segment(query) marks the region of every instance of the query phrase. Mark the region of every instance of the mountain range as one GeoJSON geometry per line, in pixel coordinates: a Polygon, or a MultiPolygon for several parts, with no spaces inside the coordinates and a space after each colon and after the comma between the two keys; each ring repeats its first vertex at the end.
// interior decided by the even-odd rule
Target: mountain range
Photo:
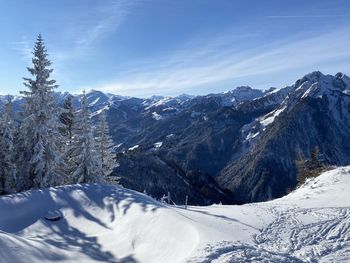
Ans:
{"type": "MultiPolygon", "coordinates": [[[[284,195],[290,189],[296,188],[297,172],[295,161],[301,156],[306,159],[310,158],[312,149],[317,146],[324,162],[328,165],[345,165],[350,163],[350,78],[344,74],[325,75],[320,72],[312,72],[299,79],[292,85],[280,89],[274,88],[264,91],[243,86],[227,92],[200,96],[192,96],[185,94],[175,97],[153,96],[149,98],[124,97],[93,90],[87,93],[87,99],[93,118],[105,109],[110,132],[115,144],[119,165],[113,173],[124,187],[146,192],[150,195],[159,198],[170,191],[172,199],[175,203],[183,203],[187,195],[191,204],[208,204],[217,202],[230,203],[243,203],[270,200],[284,195]]],[[[61,105],[68,96],[73,96],[73,105],[78,108],[81,95],[73,95],[59,92],[54,94],[61,105]]],[[[13,99],[16,112],[24,100],[16,95],[13,99]]],[[[0,96],[0,108],[5,102],[7,96],[0,96]]]]}

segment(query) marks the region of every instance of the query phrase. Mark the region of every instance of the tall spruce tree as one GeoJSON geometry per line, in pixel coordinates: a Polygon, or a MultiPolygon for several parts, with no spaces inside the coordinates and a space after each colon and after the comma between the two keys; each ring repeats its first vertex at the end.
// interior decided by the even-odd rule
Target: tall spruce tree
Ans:
{"type": "Polygon", "coordinates": [[[96,129],[96,146],[100,167],[102,176],[106,178],[106,177],[112,173],[117,164],[116,159],[115,153],[113,152],[113,148],[114,144],[109,134],[109,128],[106,122],[106,115],[104,109],[100,114],[99,119],[99,123],[96,129]]]}
{"type": "Polygon", "coordinates": [[[90,115],[88,108],[86,96],[85,91],[84,91],[81,103],[82,106],[80,110],[76,115],[74,124],[74,128],[75,134],[74,136],[72,157],[74,161],[75,165],[74,171],[72,174],[73,179],[73,183],[96,183],[103,182],[103,178],[101,172],[99,168],[99,163],[98,156],[93,134],[93,130],[90,115]]]}
{"type": "Polygon", "coordinates": [[[60,121],[62,125],[60,127],[61,134],[65,137],[67,145],[68,144],[72,144],[73,136],[73,129],[74,115],[74,111],[72,103],[72,96],[68,96],[64,103],[61,115],[60,116],[60,121]]]}
{"type": "Polygon", "coordinates": [[[62,112],[60,115],[60,124],[59,129],[63,138],[62,137],[61,152],[63,153],[63,157],[65,165],[61,168],[66,176],[63,183],[68,184],[73,183],[72,173],[74,172],[75,168],[73,157],[73,149],[74,143],[73,145],[74,135],[74,109],[72,103],[72,96],[68,96],[63,106],[62,112]]]}
{"type": "Polygon", "coordinates": [[[0,157],[0,194],[11,193],[16,192],[16,172],[14,144],[15,138],[16,129],[14,121],[12,107],[13,109],[12,102],[10,96],[8,98],[8,102],[6,103],[4,112],[0,120],[0,150],[1,148],[0,157]]]}
{"type": "Polygon", "coordinates": [[[21,92],[26,102],[25,106],[24,117],[21,126],[21,134],[24,152],[20,161],[27,166],[23,168],[24,185],[23,187],[27,189],[33,187],[37,188],[57,185],[61,184],[64,177],[60,169],[62,160],[60,154],[59,145],[61,138],[58,128],[57,106],[53,94],[53,90],[58,87],[55,80],[49,78],[53,71],[50,67],[51,63],[48,59],[47,52],[41,35],[39,35],[35,44],[32,61],[33,66],[27,68],[33,78],[24,78],[24,85],[30,90],[21,92]]]}

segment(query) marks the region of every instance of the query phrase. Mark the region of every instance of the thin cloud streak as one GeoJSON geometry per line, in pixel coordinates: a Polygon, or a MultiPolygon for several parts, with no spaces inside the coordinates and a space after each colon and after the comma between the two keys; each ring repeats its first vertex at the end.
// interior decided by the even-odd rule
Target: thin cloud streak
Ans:
{"type": "Polygon", "coordinates": [[[32,53],[33,49],[30,42],[29,41],[25,36],[23,36],[21,41],[19,41],[11,42],[12,48],[20,54],[23,60],[27,62],[31,60],[32,56],[32,53]]]}
{"type": "Polygon", "coordinates": [[[189,49],[180,51],[169,57],[161,58],[156,61],[146,61],[139,68],[135,68],[131,71],[122,72],[121,76],[118,80],[96,86],[93,88],[113,93],[129,95],[151,94],[170,94],[179,93],[184,90],[223,81],[229,81],[243,77],[247,78],[260,75],[260,76],[283,71],[305,67],[309,67],[315,70],[320,63],[331,61],[344,58],[350,58],[350,48],[347,44],[350,39],[348,30],[346,31],[339,31],[305,39],[292,39],[277,43],[274,43],[253,49],[249,49],[243,52],[237,53],[235,48],[224,42],[211,43],[198,49],[191,48],[196,45],[189,45],[189,49]],[[162,66],[156,67],[152,66],[157,64],[162,66]],[[223,46],[227,47],[222,50],[223,46]]]}
{"type": "Polygon", "coordinates": [[[78,26],[73,35],[77,35],[73,42],[73,46],[68,50],[57,50],[52,53],[55,60],[60,62],[68,60],[86,58],[90,50],[94,48],[98,43],[100,41],[106,38],[110,35],[116,32],[123,23],[130,13],[135,5],[141,2],[141,0],[113,0],[102,2],[101,0],[102,5],[98,6],[95,11],[97,19],[93,25],[90,25],[91,17],[88,18],[87,24],[82,31],[78,26]]]}
{"type": "Polygon", "coordinates": [[[343,15],[335,14],[333,15],[329,14],[325,14],[323,15],[275,15],[265,16],[265,18],[274,19],[291,19],[308,18],[335,18],[350,17],[350,15],[345,14],[343,15]]]}
{"type": "Polygon", "coordinates": [[[96,24],[87,30],[84,35],[79,38],[76,42],[76,45],[80,48],[87,48],[94,44],[97,41],[102,38],[106,35],[115,31],[122,23],[129,13],[129,10],[133,2],[131,1],[120,0],[116,0],[103,7],[101,12],[102,18],[96,22],[96,24]]]}
{"type": "Polygon", "coordinates": [[[64,84],[72,86],[73,79],[70,78],[65,69],[70,62],[89,60],[90,55],[94,53],[100,42],[106,39],[120,28],[125,20],[132,11],[132,8],[144,0],[110,0],[106,1],[101,1],[102,4],[97,7],[93,12],[97,17],[92,25],[90,23],[92,19],[90,17],[85,21],[78,21],[83,24],[86,23],[83,30],[79,27],[73,27],[72,35],[77,36],[68,42],[72,42],[72,46],[66,49],[53,48],[50,53],[55,66],[54,76],[55,78],[64,80],[64,84]]]}

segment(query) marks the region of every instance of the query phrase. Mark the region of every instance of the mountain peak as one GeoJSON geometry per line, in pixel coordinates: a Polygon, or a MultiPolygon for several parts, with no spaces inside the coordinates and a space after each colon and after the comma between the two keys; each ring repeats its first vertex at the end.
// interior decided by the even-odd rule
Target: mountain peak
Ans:
{"type": "Polygon", "coordinates": [[[264,93],[262,90],[258,89],[254,89],[248,86],[238,86],[240,87],[236,87],[235,89],[225,93],[231,94],[235,99],[239,101],[243,101],[252,100],[256,98],[261,97],[265,94],[264,93]]]}
{"type": "Polygon", "coordinates": [[[155,100],[153,101],[158,100],[156,101],[164,99],[166,97],[159,95],[153,95],[149,97],[146,99],[155,100]]]}
{"type": "Polygon", "coordinates": [[[244,92],[246,91],[249,91],[254,90],[249,86],[238,86],[240,87],[236,87],[233,91],[236,91],[234,90],[244,92]]]}
{"type": "Polygon", "coordinates": [[[314,83],[320,81],[320,79],[325,77],[325,76],[322,72],[318,71],[314,71],[310,73],[305,75],[301,80],[303,81],[301,82],[310,81],[312,83],[314,83]]]}
{"type": "MultiPolygon", "coordinates": [[[[301,82],[297,82],[297,86],[302,85],[308,81],[310,83],[305,86],[309,86],[311,87],[306,89],[310,90],[312,90],[311,94],[315,93],[316,91],[317,95],[319,95],[333,91],[337,90],[338,91],[346,91],[350,89],[350,78],[346,75],[340,72],[339,72],[333,76],[334,75],[325,75],[318,71],[316,71],[311,73],[304,76],[301,80],[301,82]]],[[[308,95],[311,92],[307,91],[308,95]]]]}
{"type": "Polygon", "coordinates": [[[183,93],[177,96],[176,97],[176,98],[183,99],[191,99],[195,97],[194,95],[190,95],[185,93],[183,93]]]}
{"type": "Polygon", "coordinates": [[[85,93],[88,94],[95,94],[93,93],[101,94],[105,94],[103,92],[95,89],[92,89],[87,92],[85,93]]]}
{"type": "MultiPolygon", "coordinates": [[[[346,88],[344,89],[350,89],[350,80],[349,76],[348,76],[345,74],[341,72],[338,72],[335,76],[335,85],[337,85],[339,81],[340,83],[341,81],[342,86],[346,88]]],[[[342,90],[344,90],[343,88],[342,90]]]]}

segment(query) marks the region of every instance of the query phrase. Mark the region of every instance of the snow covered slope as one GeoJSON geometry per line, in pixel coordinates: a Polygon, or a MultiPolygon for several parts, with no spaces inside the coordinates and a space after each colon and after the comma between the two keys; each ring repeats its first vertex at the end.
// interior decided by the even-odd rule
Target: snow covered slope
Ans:
{"type": "Polygon", "coordinates": [[[208,207],[191,207],[187,209],[163,205],[142,194],[115,186],[85,185],[69,186],[36,191],[32,191],[0,198],[0,259],[4,262],[27,262],[52,261],[75,262],[78,258],[82,262],[267,262],[350,262],[350,194],[348,190],[350,185],[350,166],[329,171],[317,178],[309,181],[302,187],[283,198],[268,202],[236,206],[213,205],[208,207]],[[63,219],[54,222],[43,219],[48,211],[60,209],[63,219]]]}
{"type": "Polygon", "coordinates": [[[78,259],[82,262],[125,262],[166,262],[168,258],[180,260],[189,255],[196,245],[197,233],[194,227],[175,211],[166,207],[150,198],[139,193],[112,186],[90,185],[78,185],[35,191],[30,191],[13,196],[1,197],[0,202],[0,250],[0,262],[16,262],[63,261],[74,262],[78,259]],[[61,220],[53,222],[44,219],[46,212],[59,209],[64,216],[61,220]]]}
{"type": "Polygon", "coordinates": [[[191,219],[201,223],[200,226],[206,230],[200,230],[198,249],[192,255],[190,262],[350,262],[350,165],[324,173],[317,178],[310,180],[303,186],[285,197],[268,202],[255,203],[239,206],[213,206],[204,208],[194,207],[189,208],[194,212],[191,219]],[[207,229],[212,229],[212,233],[207,229]]]}

